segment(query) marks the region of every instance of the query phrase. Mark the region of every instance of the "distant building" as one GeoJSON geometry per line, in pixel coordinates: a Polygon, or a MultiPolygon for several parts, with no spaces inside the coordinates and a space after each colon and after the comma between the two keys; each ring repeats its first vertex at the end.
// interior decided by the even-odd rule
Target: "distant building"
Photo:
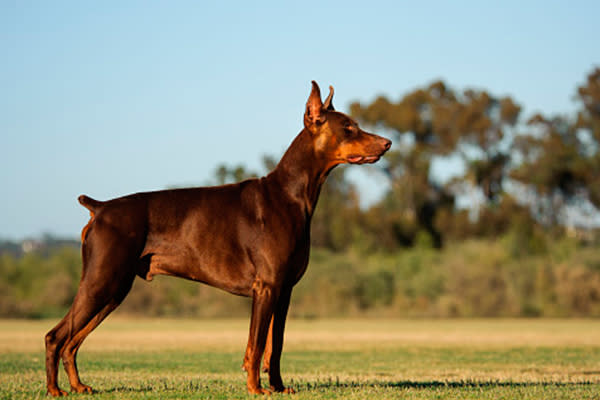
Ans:
{"type": "Polygon", "coordinates": [[[23,253],[28,253],[33,251],[38,250],[45,246],[40,241],[29,239],[26,240],[22,241],[21,246],[23,253]]]}

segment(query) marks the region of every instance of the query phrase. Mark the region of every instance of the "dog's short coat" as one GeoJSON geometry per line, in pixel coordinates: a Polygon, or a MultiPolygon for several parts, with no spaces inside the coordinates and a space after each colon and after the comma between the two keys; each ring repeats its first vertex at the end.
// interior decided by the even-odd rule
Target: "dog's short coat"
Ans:
{"type": "Polygon", "coordinates": [[[91,218],[81,232],[83,271],[78,291],[68,314],[45,336],[47,384],[48,393],[55,396],[68,394],[57,386],[58,362],[61,357],[73,391],[91,393],[92,389],[80,381],[76,364],[77,351],[88,334],[121,303],[128,293],[136,275],[150,281],[157,274],[176,276],[205,283],[238,295],[253,297],[249,337],[243,364],[248,374],[246,387],[250,393],[270,393],[261,387],[259,374],[260,362],[264,351],[264,368],[268,371],[271,391],[292,393],[293,389],[284,387],[280,373],[280,364],[286,316],[293,287],[305,272],[309,258],[311,220],[322,185],[331,169],[342,163],[374,163],[392,146],[389,140],[363,131],[353,119],[334,110],[332,103],[333,87],[326,101],[322,104],[318,85],[313,81],[304,116],[304,128],[290,146],[275,169],[265,177],[222,186],[168,190],[133,194],[104,202],[82,195],[78,201],[90,211],[91,218]]]}

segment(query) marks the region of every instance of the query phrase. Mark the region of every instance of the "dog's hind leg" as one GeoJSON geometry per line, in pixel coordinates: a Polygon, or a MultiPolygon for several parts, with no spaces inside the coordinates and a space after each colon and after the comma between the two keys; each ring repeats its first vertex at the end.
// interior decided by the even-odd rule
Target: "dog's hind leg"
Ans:
{"type": "Polygon", "coordinates": [[[100,284],[91,294],[88,286],[83,282],[69,312],[61,322],[51,331],[46,336],[48,393],[55,395],[67,394],[57,386],[57,379],[58,357],[61,357],[70,382],[72,391],[79,393],[92,393],[92,388],[80,382],[76,361],[77,352],[82,343],[89,334],[94,329],[118,306],[128,293],[133,281],[134,276],[121,279],[118,291],[114,292],[112,290],[104,291],[100,284]]]}
{"type": "Polygon", "coordinates": [[[82,277],[78,291],[70,310],[60,323],[46,335],[46,364],[48,393],[55,396],[67,394],[57,386],[58,363],[61,356],[73,391],[81,393],[93,391],[90,387],[81,383],[76,366],[76,355],[81,344],[90,332],[109,314],[118,306],[128,293],[135,277],[134,268],[134,260],[132,248],[135,252],[135,244],[109,231],[95,230],[90,230],[82,248],[82,255],[84,267],[82,277]],[[92,242],[95,246],[92,252],[92,242]]]}
{"type": "Polygon", "coordinates": [[[93,391],[91,387],[82,383],[80,380],[76,362],[76,357],[80,346],[89,334],[113,311],[117,308],[130,290],[133,278],[130,283],[128,280],[122,281],[122,288],[112,301],[105,305],[97,314],[93,316],[85,326],[76,332],[74,331],[71,339],[65,344],[62,354],[63,364],[68,375],[72,391],[79,393],[92,393],[93,391]]]}
{"type": "Polygon", "coordinates": [[[91,387],[82,383],[79,377],[76,361],[77,352],[82,343],[92,330],[112,311],[116,308],[116,304],[112,303],[105,306],[80,330],[74,334],[74,335],[63,348],[62,355],[63,364],[68,376],[70,382],[71,390],[78,393],[92,393],[93,391],[91,387]]]}
{"type": "Polygon", "coordinates": [[[47,387],[48,394],[55,396],[62,396],[67,395],[67,392],[59,388],[57,383],[58,373],[59,354],[68,338],[69,332],[69,322],[71,311],[69,311],[65,317],[51,330],[45,335],[46,359],[47,387]]]}

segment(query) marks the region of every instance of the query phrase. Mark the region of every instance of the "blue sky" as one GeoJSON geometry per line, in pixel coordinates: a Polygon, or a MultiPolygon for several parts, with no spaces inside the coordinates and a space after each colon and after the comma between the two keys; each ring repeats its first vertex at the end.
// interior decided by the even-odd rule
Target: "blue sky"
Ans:
{"type": "MultiPolygon", "coordinates": [[[[46,232],[76,237],[87,220],[87,213],[75,200],[81,192],[102,200],[138,191],[157,190],[173,185],[203,185],[211,179],[218,163],[240,164],[259,170],[263,153],[279,156],[302,127],[302,114],[312,78],[323,86],[334,85],[336,107],[344,111],[352,100],[369,101],[381,93],[395,100],[416,87],[441,78],[455,88],[485,88],[497,95],[510,95],[525,108],[525,112],[564,113],[574,110],[573,95],[593,67],[600,65],[599,25],[600,1],[483,1],[255,2],[143,1],[0,1],[0,187],[0,238],[21,238],[46,232]]],[[[364,196],[383,190],[384,181],[362,178],[364,196]]]]}

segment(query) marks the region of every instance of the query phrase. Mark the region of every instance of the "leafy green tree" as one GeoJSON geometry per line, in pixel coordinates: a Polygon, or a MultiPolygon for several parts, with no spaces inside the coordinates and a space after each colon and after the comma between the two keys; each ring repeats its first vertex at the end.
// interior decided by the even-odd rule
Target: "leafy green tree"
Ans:
{"type": "Polygon", "coordinates": [[[600,209],[600,69],[596,69],[589,76],[586,84],[578,89],[578,99],[583,106],[575,120],[560,116],[546,117],[540,114],[534,115],[528,122],[530,130],[527,134],[517,137],[514,144],[515,150],[524,161],[511,173],[511,177],[524,184],[532,194],[532,207],[537,218],[548,226],[568,223],[566,213],[566,207],[576,208],[582,214],[592,214],[596,212],[590,204],[600,209]]]}
{"type": "Polygon", "coordinates": [[[455,196],[463,194],[474,187],[482,192],[488,202],[497,201],[501,192],[504,173],[510,159],[506,143],[507,134],[516,124],[521,108],[509,98],[494,97],[485,91],[468,90],[457,92],[451,89],[443,82],[437,81],[424,88],[418,89],[406,95],[396,103],[383,96],[366,105],[356,102],[351,105],[351,114],[370,125],[389,131],[395,136],[398,144],[386,157],[387,163],[383,169],[393,183],[393,188],[384,201],[390,207],[398,210],[392,223],[396,228],[399,243],[412,244],[418,231],[423,229],[431,235],[435,247],[442,247],[442,235],[436,223],[436,217],[442,209],[453,208],[455,196]],[[466,166],[466,174],[449,185],[441,185],[430,172],[434,157],[454,155],[460,157],[466,166]]]}
{"type": "Polygon", "coordinates": [[[590,200],[596,207],[600,207],[600,166],[600,68],[596,68],[588,77],[586,84],[582,86],[578,89],[578,99],[584,108],[579,112],[576,127],[585,132],[582,140],[587,148],[586,154],[591,160],[592,169],[586,178],[587,188],[590,200]]]}

